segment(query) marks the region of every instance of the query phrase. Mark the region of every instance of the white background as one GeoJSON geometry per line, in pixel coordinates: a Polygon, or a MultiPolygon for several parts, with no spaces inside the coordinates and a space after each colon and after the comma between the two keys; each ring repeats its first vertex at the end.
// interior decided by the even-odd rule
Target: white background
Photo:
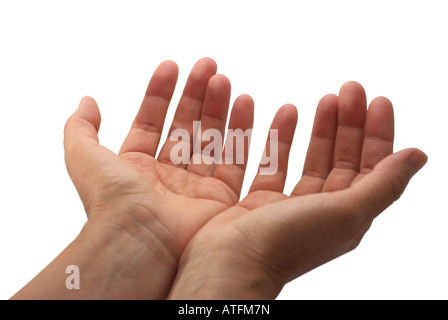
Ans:
{"type": "MultiPolygon", "coordinates": [[[[379,217],[357,249],[301,277],[286,286],[278,299],[448,299],[448,217],[446,197],[448,57],[448,25],[446,1],[177,1],[40,1],[0,0],[0,299],[7,299],[24,285],[52,260],[77,235],[86,219],[81,203],[65,169],[62,140],[65,121],[76,108],[82,96],[91,95],[98,101],[103,119],[100,135],[101,143],[114,151],[118,150],[138,109],[150,76],[159,63],[168,59],[176,61],[180,68],[179,84],[173,101],[177,102],[188,74],[195,61],[204,56],[214,57],[219,67],[218,72],[226,74],[232,82],[232,102],[239,94],[248,93],[255,99],[256,113],[252,149],[245,190],[256,171],[269,125],[277,108],[286,103],[294,103],[298,108],[299,120],[291,156],[286,192],[290,192],[300,176],[316,105],[322,95],[337,92],[343,83],[350,80],[360,81],[366,89],[369,101],[382,94],[394,102],[396,122],[396,150],[417,146],[429,155],[429,163],[412,181],[402,198],[379,217]]],[[[166,120],[171,121],[175,107],[173,103],[166,120]]]]}

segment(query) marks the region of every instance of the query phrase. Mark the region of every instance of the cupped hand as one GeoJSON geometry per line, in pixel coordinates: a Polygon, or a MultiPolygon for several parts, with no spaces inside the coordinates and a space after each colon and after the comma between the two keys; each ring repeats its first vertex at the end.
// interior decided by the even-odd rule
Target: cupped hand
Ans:
{"type": "MultiPolygon", "coordinates": [[[[244,175],[247,157],[248,143],[244,147],[244,163],[202,164],[185,163],[173,164],[171,152],[180,142],[167,139],[156,158],[156,155],[168,107],[176,85],[178,69],[174,62],[166,61],[157,68],[149,84],[140,109],[118,155],[99,144],[98,135],[101,117],[95,101],[89,97],[83,98],[78,109],[68,121],[65,130],[65,143],[67,168],[87,212],[89,228],[110,229],[134,239],[136,245],[145,248],[139,251],[126,247],[117,254],[122,255],[119,261],[129,262],[129,266],[121,277],[134,279],[138,276],[131,266],[131,260],[137,255],[152,255],[145,250],[157,251],[158,262],[151,261],[147,263],[159,264],[164,273],[161,288],[145,288],[160,293],[146,296],[164,298],[175,275],[178,259],[192,236],[210,219],[238,202],[244,175]]],[[[178,106],[169,132],[179,129],[187,133],[190,138],[188,159],[194,156],[193,149],[194,121],[201,121],[201,133],[208,129],[216,129],[224,136],[231,90],[230,83],[226,76],[216,74],[216,64],[212,59],[204,58],[197,62],[191,71],[178,106]]],[[[253,101],[248,95],[242,95],[235,101],[229,122],[229,129],[239,128],[243,130],[251,129],[253,121],[253,101]]],[[[144,278],[139,287],[145,286],[144,278]]],[[[138,274],[146,274],[140,270],[138,274]]]]}
{"type": "Polygon", "coordinates": [[[394,126],[393,106],[384,96],[374,99],[367,110],[365,91],[359,83],[348,82],[341,89],[339,95],[327,95],[318,104],[311,138],[304,166],[303,174],[290,196],[283,194],[287,170],[289,152],[297,120],[297,112],[293,106],[285,106],[280,109],[273,121],[271,129],[278,129],[278,171],[273,175],[257,175],[247,196],[240,202],[210,220],[192,239],[182,255],[176,280],[171,290],[170,299],[273,299],[278,295],[284,284],[317,267],[357,247],[374,218],[400,197],[412,176],[424,165],[427,159],[426,155],[418,149],[408,149],[393,154],[394,126]]]}

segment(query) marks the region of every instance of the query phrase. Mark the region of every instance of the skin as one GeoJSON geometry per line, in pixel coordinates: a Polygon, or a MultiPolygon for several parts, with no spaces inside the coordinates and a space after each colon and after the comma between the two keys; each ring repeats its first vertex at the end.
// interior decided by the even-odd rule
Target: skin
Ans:
{"type": "MultiPolygon", "coordinates": [[[[88,220],[78,237],[38,275],[12,298],[21,299],[274,299],[285,283],[355,248],[375,217],[400,197],[411,177],[428,161],[426,155],[418,149],[408,149],[393,154],[393,109],[390,101],[382,97],[373,100],[368,109],[364,90],[360,84],[351,81],[343,85],[338,96],[329,94],[319,102],[303,174],[291,195],[283,195],[288,163],[288,157],[297,120],[297,111],[293,105],[286,105],[279,109],[272,123],[271,129],[278,129],[279,145],[278,172],[273,175],[257,175],[247,196],[239,201],[247,161],[248,145],[246,143],[244,164],[171,164],[170,152],[176,141],[167,140],[156,157],[166,113],[177,81],[178,69],[173,61],[165,61],[157,68],[149,84],[140,109],[118,155],[99,144],[98,135],[101,119],[98,107],[92,98],[84,96],[78,109],[67,122],[65,129],[65,144],[67,169],[84,205],[88,220]],[[81,277],[81,290],[66,290],[67,265],[78,265],[81,277]]],[[[201,120],[201,129],[216,128],[224,135],[230,99],[230,82],[225,76],[216,74],[217,66],[213,60],[204,57],[195,64],[187,81],[170,129],[185,129],[193,136],[193,121],[201,120]]],[[[229,129],[247,129],[253,126],[254,103],[248,95],[242,95],[235,100],[229,120],[229,129]]]]}

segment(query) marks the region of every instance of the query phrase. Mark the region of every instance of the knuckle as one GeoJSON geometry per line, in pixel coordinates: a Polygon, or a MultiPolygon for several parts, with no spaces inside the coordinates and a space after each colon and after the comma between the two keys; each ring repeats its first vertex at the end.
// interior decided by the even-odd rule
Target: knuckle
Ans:
{"type": "Polygon", "coordinates": [[[388,180],[389,189],[393,198],[394,201],[397,201],[401,196],[406,186],[406,184],[404,180],[398,177],[390,177],[388,180]]]}

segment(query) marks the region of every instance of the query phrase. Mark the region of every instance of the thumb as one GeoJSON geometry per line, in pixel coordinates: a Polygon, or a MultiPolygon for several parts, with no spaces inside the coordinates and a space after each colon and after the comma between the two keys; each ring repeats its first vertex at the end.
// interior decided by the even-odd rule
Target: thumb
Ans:
{"type": "Polygon", "coordinates": [[[426,163],[428,159],[425,153],[417,149],[406,149],[393,154],[387,157],[377,164],[373,170],[358,182],[348,189],[351,194],[353,202],[356,206],[361,206],[362,212],[366,212],[369,218],[373,219],[393,203],[400,198],[410,180],[426,163]]]}
{"type": "Polygon", "coordinates": [[[101,116],[97,105],[94,99],[90,97],[83,97],[77,110],[67,121],[64,131],[64,144],[66,152],[72,151],[72,148],[78,148],[85,144],[91,145],[98,144],[98,133],[101,121],[101,116]]]}
{"type": "Polygon", "coordinates": [[[88,185],[92,170],[96,165],[95,155],[99,147],[98,131],[100,126],[101,116],[97,105],[94,99],[90,97],[83,97],[78,108],[66,123],[64,130],[64,138],[65,160],[68,172],[79,193],[82,196],[83,185],[88,185]]]}

